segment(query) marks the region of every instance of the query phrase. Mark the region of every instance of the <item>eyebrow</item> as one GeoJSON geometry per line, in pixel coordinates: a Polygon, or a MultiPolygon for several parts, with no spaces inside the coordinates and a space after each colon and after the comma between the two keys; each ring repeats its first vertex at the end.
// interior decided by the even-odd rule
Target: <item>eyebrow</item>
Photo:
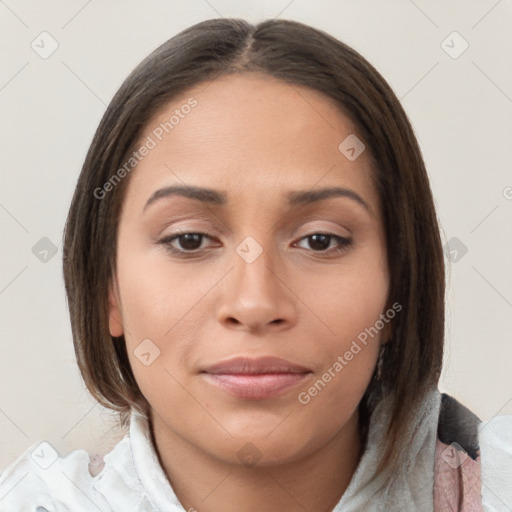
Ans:
{"type": "Polygon", "coordinates": [[[182,185],[171,186],[160,189],[154,192],[145,204],[143,211],[144,211],[152,204],[162,199],[177,195],[188,198],[198,200],[204,203],[208,203],[218,205],[223,205],[227,203],[227,193],[211,189],[201,187],[182,185]]]}
{"type": "MultiPolygon", "coordinates": [[[[175,196],[179,196],[197,200],[201,202],[216,205],[225,205],[228,201],[226,192],[208,188],[185,185],[176,185],[163,188],[154,192],[148,200],[143,208],[143,212],[152,204],[165,198],[175,196]]],[[[335,197],[345,197],[351,199],[364,207],[371,213],[371,210],[368,205],[359,194],[350,189],[342,187],[325,187],[317,190],[297,191],[292,191],[287,194],[288,203],[290,207],[295,207],[300,205],[307,204],[335,197]]]]}

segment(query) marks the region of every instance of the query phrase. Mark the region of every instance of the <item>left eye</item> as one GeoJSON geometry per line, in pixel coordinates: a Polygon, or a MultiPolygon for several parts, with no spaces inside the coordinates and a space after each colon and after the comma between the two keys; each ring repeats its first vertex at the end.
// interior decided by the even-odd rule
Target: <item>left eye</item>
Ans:
{"type": "Polygon", "coordinates": [[[334,247],[336,251],[345,249],[351,244],[351,240],[347,238],[332,234],[328,233],[315,233],[302,238],[301,241],[306,241],[314,252],[327,252],[326,249],[332,249],[331,244],[334,240],[335,244],[334,247]]]}

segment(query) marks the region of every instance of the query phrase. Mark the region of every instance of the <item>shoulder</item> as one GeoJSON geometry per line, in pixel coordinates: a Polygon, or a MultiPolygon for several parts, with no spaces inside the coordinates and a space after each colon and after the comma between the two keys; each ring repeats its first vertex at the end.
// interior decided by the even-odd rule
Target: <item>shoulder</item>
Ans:
{"type": "Polygon", "coordinates": [[[0,512],[56,512],[71,510],[75,512],[89,512],[94,509],[105,511],[114,511],[112,507],[126,506],[129,498],[131,510],[145,510],[137,507],[143,498],[137,485],[137,481],[130,469],[131,454],[128,440],[126,436],[118,442],[111,452],[103,457],[92,457],[84,450],[76,450],[64,457],[60,457],[56,450],[46,441],[32,445],[0,475],[0,512]]]}
{"type": "MultiPolygon", "coordinates": [[[[88,467],[90,461],[89,456],[84,450],[76,450],[62,459],[50,443],[44,441],[31,446],[0,475],[0,512],[14,511],[41,512],[45,510],[53,512],[55,508],[53,499],[64,493],[72,495],[78,494],[72,491],[73,483],[79,486],[86,486],[91,478],[88,467]]],[[[79,501],[83,501],[83,497],[75,496],[79,501]]]]}
{"type": "Polygon", "coordinates": [[[451,396],[443,394],[439,413],[436,452],[436,478],[435,487],[438,501],[456,504],[459,500],[464,500],[468,504],[481,503],[485,512],[496,512],[504,510],[512,510],[512,416],[498,416],[489,421],[483,422],[471,411],[451,396]]]}
{"type": "Polygon", "coordinates": [[[505,510],[512,510],[512,415],[507,415],[496,417],[488,421],[480,423],[478,431],[481,455],[482,475],[482,493],[484,509],[490,512],[505,510]]]}

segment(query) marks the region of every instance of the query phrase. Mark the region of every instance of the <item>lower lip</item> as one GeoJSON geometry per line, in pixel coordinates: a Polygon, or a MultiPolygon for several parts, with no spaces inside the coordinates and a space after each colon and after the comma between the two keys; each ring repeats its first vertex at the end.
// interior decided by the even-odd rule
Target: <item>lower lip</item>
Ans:
{"type": "Polygon", "coordinates": [[[229,393],[237,397],[250,400],[260,400],[280,395],[303,382],[310,373],[280,373],[258,374],[215,374],[203,373],[208,381],[229,393]]]}

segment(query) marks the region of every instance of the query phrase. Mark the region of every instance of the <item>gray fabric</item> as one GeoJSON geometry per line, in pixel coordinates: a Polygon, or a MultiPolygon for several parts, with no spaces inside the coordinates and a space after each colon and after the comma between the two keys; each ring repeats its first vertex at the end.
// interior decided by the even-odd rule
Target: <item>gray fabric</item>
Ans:
{"type": "Polygon", "coordinates": [[[389,420],[389,398],[385,399],[377,405],[370,422],[367,447],[345,493],[332,512],[397,512],[402,511],[433,512],[434,462],[437,433],[437,424],[441,400],[441,393],[436,388],[424,400],[415,422],[406,439],[403,439],[403,447],[401,459],[397,469],[384,471],[373,483],[369,483],[375,472],[382,450],[384,436],[389,420]]]}

